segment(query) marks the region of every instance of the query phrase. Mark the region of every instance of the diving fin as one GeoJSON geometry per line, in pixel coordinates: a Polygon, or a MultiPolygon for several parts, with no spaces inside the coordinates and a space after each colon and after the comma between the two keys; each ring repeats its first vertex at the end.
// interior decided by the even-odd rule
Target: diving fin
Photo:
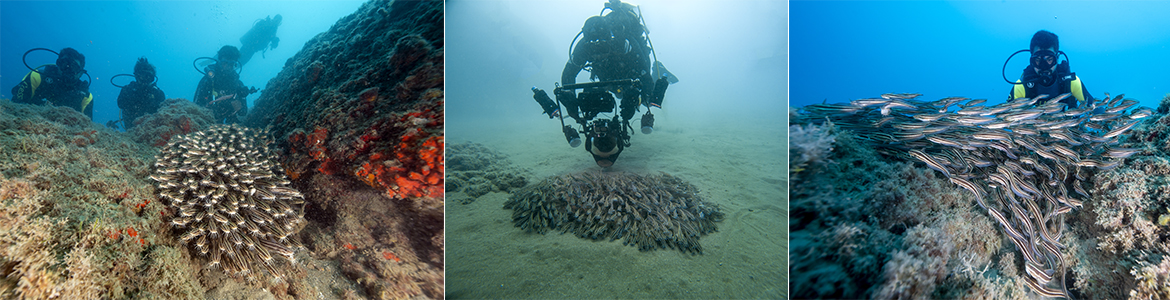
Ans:
{"type": "Polygon", "coordinates": [[[680,80],[676,76],[665,68],[664,64],[660,61],[655,61],[654,68],[654,77],[659,78],[666,77],[668,81],[672,84],[676,83],[680,80]]]}

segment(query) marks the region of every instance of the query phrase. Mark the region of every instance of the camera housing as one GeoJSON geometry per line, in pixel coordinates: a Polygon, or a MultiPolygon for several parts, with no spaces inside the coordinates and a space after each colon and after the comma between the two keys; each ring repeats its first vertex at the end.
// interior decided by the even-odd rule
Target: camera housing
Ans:
{"type": "Polygon", "coordinates": [[[598,88],[590,88],[583,91],[577,95],[578,107],[586,120],[592,119],[600,113],[609,113],[613,112],[616,105],[616,101],[613,95],[604,89],[598,88]]]}

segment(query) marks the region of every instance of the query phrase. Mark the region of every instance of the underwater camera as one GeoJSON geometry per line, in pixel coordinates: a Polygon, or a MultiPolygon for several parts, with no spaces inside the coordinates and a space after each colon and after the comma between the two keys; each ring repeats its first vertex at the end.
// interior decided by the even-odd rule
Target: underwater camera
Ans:
{"type": "Polygon", "coordinates": [[[613,95],[607,91],[601,88],[589,88],[582,91],[577,97],[579,105],[579,108],[585,116],[585,119],[591,119],[599,113],[608,113],[613,112],[616,105],[616,101],[613,95]]]}
{"type": "Polygon", "coordinates": [[[586,134],[591,138],[603,138],[608,137],[611,135],[617,135],[614,137],[620,137],[621,131],[620,122],[615,119],[614,120],[606,119],[599,119],[591,122],[591,123],[586,129],[586,134]]]}

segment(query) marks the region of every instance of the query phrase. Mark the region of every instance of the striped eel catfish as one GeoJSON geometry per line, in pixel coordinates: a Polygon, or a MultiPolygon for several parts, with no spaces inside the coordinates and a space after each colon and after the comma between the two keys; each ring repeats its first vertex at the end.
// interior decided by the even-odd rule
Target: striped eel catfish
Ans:
{"type": "Polygon", "coordinates": [[[881,154],[911,159],[939,172],[958,187],[971,192],[981,210],[985,210],[1025,258],[1024,282],[1031,290],[1044,297],[1069,298],[1065,275],[1068,265],[1061,252],[1067,247],[1058,241],[1063,235],[1065,214],[1075,211],[1089,195],[1085,184],[1095,171],[1115,168],[1124,159],[1143,150],[1116,147],[1123,135],[1153,113],[1149,108],[1136,107],[1137,101],[1116,96],[1069,109],[1059,102],[1069,94],[1022,98],[995,105],[985,104],[986,100],[951,97],[935,101],[916,100],[919,94],[886,94],[878,98],[860,99],[848,104],[822,104],[799,109],[792,119],[792,124],[831,122],[843,129],[852,131],[862,139],[871,141],[881,154]]]}

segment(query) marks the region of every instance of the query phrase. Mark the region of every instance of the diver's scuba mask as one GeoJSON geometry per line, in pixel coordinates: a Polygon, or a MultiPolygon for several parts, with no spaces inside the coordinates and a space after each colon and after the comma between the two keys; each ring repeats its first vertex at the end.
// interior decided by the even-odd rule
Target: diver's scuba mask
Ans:
{"type": "Polygon", "coordinates": [[[1046,86],[1050,85],[1055,82],[1054,70],[1060,63],[1059,58],[1060,54],[1064,56],[1064,64],[1068,64],[1069,60],[1067,54],[1062,51],[1054,51],[1045,49],[1033,52],[1029,49],[1024,49],[1015,52],[1006,60],[1001,70],[1001,74],[1006,82],[1013,84],[1021,83],[1009,80],[1006,76],[1006,66],[1015,55],[1025,52],[1030,52],[1029,68],[1034,68],[1038,70],[1034,76],[1026,78],[1021,78],[1022,83],[1034,82],[1046,86]]]}
{"type": "Polygon", "coordinates": [[[80,62],[76,59],[61,57],[55,62],[58,68],[65,77],[72,79],[78,79],[82,74],[82,68],[80,62]]]}
{"type": "Polygon", "coordinates": [[[146,84],[153,84],[157,79],[156,75],[152,72],[140,72],[133,75],[138,82],[146,84]]]}
{"type": "Polygon", "coordinates": [[[1038,70],[1037,73],[1043,76],[1050,76],[1056,65],[1058,60],[1058,54],[1050,50],[1044,50],[1037,51],[1032,53],[1030,61],[1030,65],[1038,70]]]}

